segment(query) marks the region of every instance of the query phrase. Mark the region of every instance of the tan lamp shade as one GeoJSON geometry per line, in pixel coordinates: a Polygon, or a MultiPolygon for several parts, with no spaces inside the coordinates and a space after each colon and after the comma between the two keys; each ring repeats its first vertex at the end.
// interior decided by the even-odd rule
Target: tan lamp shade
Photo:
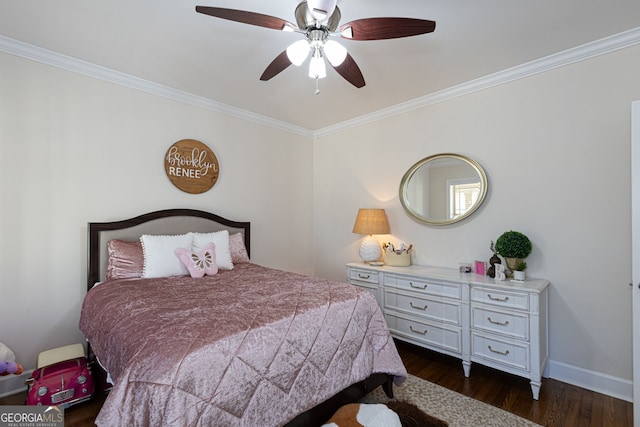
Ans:
{"type": "Polygon", "coordinates": [[[367,234],[368,236],[362,243],[359,252],[360,256],[365,263],[378,261],[382,255],[382,250],[378,241],[371,235],[376,234],[390,234],[390,227],[384,209],[359,209],[353,229],[353,233],[362,234],[367,234]]]}
{"type": "Polygon", "coordinates": [[[390,229],[387,217],[384,209],[359,209],[353,229],[353,233],[360,234],[390,234],[390,229]]]}

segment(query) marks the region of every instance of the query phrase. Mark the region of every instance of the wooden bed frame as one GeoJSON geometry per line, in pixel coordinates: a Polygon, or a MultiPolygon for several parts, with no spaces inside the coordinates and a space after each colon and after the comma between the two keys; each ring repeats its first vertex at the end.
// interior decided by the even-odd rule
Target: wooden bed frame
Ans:
{"type": "Polygon", "coordinates": [[[110,222],[89,222],[88,227],[88,271],[87,290],[91,289],[97,282],[104,280],[108,261],[107,248],[107,242],[112,239],[117,239],[133,241],[138,241],[142,234],[180,234],[190,232],[213,232],[225,229],[229,230],[230,235],[240,231],[244,237],[244,242],[248,253],[250,256],[250,222],[233,221],[208,212],[190,209],[169,209],[149,213],[125,220],[110,222]]]}
{"type": "MultiPolygon", "coordinates": [[[[133,218],[111,222],[89,222],[88,227],[88,265],[87,290],[91,289],[96,283],[104,280],[108,261],[107,250],[107,242],[112,239],[137,241],[142,234],[180,234],[190,232],[211,232],[227,229],[231,235],[240,231],[243,235],[246,248],[250,256],[250,222],[233,221],[209,212],[190,209],[167,209],[144,214],[133,218]]],[[[299,415],[285,426],[288,427],[319,426],[326,422],[339,407],[357,400],[381,385],[388,397],[393,397],[393,375],[376,373],[363,381],[352,385],[326,401],[299,415]]],[[[99,384],[106,384],[103,378],[107,376],[96,361],[89,345],[88,354],[99,384]]]]}

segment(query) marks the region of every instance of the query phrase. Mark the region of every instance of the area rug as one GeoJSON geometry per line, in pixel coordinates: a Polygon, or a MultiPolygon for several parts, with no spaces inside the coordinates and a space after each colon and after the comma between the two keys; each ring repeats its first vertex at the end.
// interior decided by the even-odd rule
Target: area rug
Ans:
{"type": "MultiPolygon", "coordinates": [[[[540,425],[485,403],[463,395],[417,377],[410,375],[401,386],[394,386],[394,400],[407,401],[414,404],[426,413],[448,423],[450,427],[541,427],[540,425]]],[[[386,403],[390,401],[380,387],[361,399],[361,403],[386,403]]]]}

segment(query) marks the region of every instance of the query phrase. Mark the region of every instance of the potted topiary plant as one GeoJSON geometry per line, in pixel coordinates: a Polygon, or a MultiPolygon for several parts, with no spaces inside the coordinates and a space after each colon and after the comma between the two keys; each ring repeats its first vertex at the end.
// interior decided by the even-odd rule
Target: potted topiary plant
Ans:
{"type": "Polygon", "coordinates": [[[508,268],[512,271],[516,271],[516,266],[532,252],[532,244],[528,237],[519,232],[511,230],[503,233],[496,241],[495,245],[495,249],[498,254],[504,257],[508,268]]]}
{"type": "Polygon", "coordinates": [[[513,278],[514,280],[523,281],[525,280],[525,271],[527,267],[527,263],[525,261],[521,261],[515,266],[515,270],[513,272],[513,278]]]}

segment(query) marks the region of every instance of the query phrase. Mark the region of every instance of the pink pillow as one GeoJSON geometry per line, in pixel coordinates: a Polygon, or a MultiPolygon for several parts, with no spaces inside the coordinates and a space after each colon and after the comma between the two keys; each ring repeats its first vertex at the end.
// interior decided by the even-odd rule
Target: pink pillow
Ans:
{"type": "Polygon", "coordinates": [[[251,263],[245,246],[243,234],[238,232],[238,233],[229,236],[229,243],[231,256],[233,264],[242,263],[251,263]]]}
{"type": "Polygon", "coordinates": [[[130,278],[141,278],[144,264],[144,257],[142,247],[140,241],[126,241],[113,239],[108,241],[107,245],[108,255],[108,264],[106,274],[106,280],[110,280],[130,278]]]}
{"type": "Polygon", "coordinates": [[[218,268],[216,262],[215,244],[212,242],[204,246],[203,250],[198,254],[195,253],[188,249],[182,248],[177,248],[174,253],[177,255],[188,270],[192,278],[202,278],[205,274],[210,275],[214,275],[218,273],[218,268]]]}

